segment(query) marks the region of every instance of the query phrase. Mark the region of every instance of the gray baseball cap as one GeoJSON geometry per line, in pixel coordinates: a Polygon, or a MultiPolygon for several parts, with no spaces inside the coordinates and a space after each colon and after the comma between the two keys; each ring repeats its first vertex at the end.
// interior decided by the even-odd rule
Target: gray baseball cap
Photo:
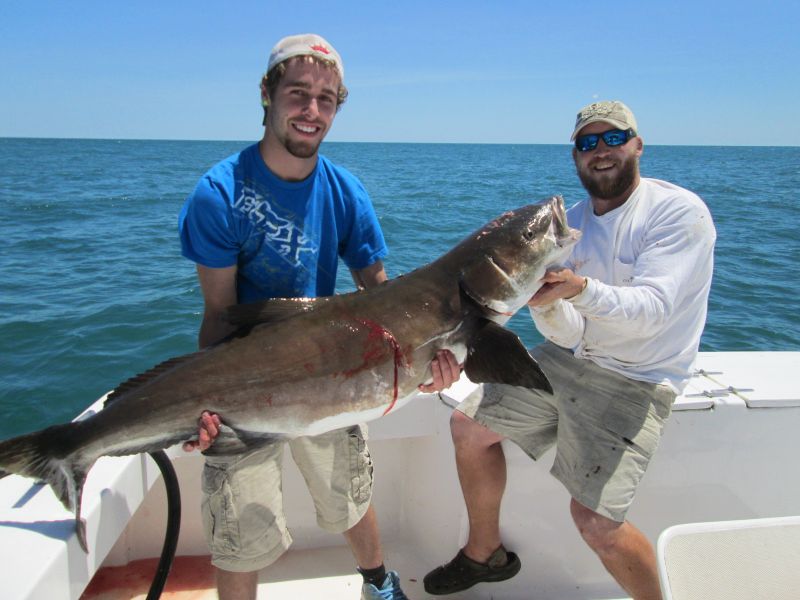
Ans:
{"type": "Polygon", "coordinates": [[[596,122],[606,122],[621,130],[633,129],[638,135],[638,128],[635,117],[632,112],[624,103],[615,100],[613,101],[604,101],[593,103],[584,107],[578,112],[574,129],[570,141],[574,141],[579,131],[587,125],[596,122]]]}

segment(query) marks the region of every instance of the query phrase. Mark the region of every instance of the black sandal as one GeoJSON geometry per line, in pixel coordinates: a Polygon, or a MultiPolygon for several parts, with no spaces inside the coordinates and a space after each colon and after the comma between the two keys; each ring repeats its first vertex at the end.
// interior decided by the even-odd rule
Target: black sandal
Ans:
{"type": "Polygon", "coordinates": [[[497,582],[509,579],[517,574],[521,568],[521,563],[517,555],[512,552],[507,552],[501,545],[489,558],[488,563],[480,563],[471,559],[464,554],[463,549],[448,563],[433,570],[424,577],[424,588],[427,593],[434,595],[440,595],[449,594],[465,590],[480,582],[497,582]],[[502,562],[505,557],[506,562],[502,562]]]}

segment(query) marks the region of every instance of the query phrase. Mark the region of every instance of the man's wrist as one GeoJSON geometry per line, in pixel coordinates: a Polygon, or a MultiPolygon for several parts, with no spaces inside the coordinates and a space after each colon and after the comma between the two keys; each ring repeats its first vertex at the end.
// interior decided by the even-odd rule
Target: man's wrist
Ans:
{"type": "Polygon", "coordinates": [[[579,291],[575,294],[567,299],[567,300],[572,301],[576,299],[580,296],[586,291],[588,284],[588,277],[583,277],[583,282],[581,287],[579,291]]]}

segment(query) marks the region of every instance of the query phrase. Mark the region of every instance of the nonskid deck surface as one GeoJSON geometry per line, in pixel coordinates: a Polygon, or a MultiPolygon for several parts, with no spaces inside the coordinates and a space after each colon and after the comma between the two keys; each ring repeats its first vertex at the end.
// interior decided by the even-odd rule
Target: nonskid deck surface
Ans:
{"type": "MultiPolygon", "coordinates": [[[[158,558],[150,558],[133,561],[123,566],[100,568],[82,595],[80,600],[137,600],[146,598],[151,583],[157,568],[158,558]]],[[[161,598],[165,600],[210,600],[216,598],[213,570],[208,556],[176,557],[161,598]]]]}
{"type": "MultiPolygon", "coordinates": [[[[296,551],[291,550],[275,563],[261,572],[259,578],[258,598],[268,598],[272,600],[346,600],[359,598],[362,578],[354,569],[353,559],[346,547],[336,547],[296,551]]],[[[134,561],[122,567],[103,567],[97,574],[82,596],[80,600],[145,600],[157,563],[157,558],[134,561]]],[[[161,598],[165,600],[213,600],[217,598],[213,568],[209,556],[177,557],[171,571],[161,598]]]]}
{"type": "MultiPolygon", "coordinates": [[[[272,600],[350,600],[360,598],[362,578],[355,570],[352,556],[345,546],[303,550],[290,550],[274,564],[261,571],[259,578],[258,598],[268,598],[272,600]]],[[[134,561],[122,567],[106,567],[99,570],[80,600],[144,600],[158,562],[156,558],[134,561]]],[[[177,557],[161,598],[165,600],[211,600],[217,598],[215,586],[214,572],[209,556],[177,557]]],[[[426,598],[420,584],[401,572],[403,589],[415,598],[426,598]]]]}

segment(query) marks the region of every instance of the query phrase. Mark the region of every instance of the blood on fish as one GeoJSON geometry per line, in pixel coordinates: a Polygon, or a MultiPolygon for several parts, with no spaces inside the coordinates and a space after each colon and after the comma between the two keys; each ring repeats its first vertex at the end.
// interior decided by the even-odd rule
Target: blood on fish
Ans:
{"type": "Polygon", "coordinates": [[[403,354],[399,343],[393,334],[379,323],[369,320],[359,318],[355,321],[368,328],[369,332],[365,345],[362,365],[344,373],[345,377],[350,377],[371,366],[380,362],[385,353],[387,344],[394,353],[394,369],[392,401],[382,416],[384,416],[390,412],[398,400],[398,369],[403,363],[403,354]]]}

